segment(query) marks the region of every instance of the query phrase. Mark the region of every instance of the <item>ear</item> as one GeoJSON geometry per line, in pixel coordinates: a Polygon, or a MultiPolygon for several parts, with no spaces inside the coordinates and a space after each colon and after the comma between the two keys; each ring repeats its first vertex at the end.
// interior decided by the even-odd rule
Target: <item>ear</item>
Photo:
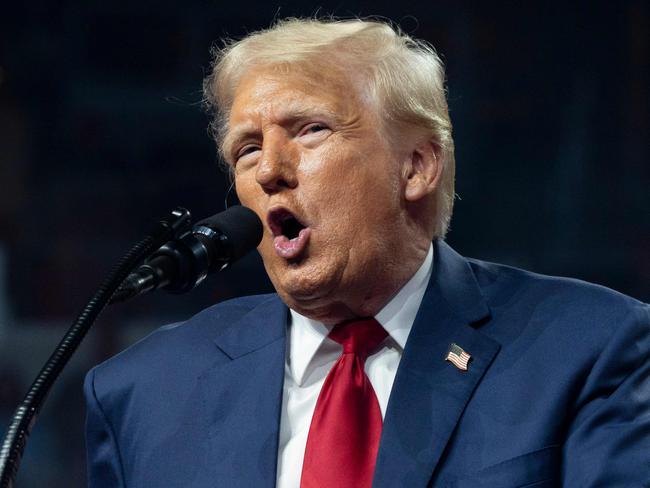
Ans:
{"type": "Polygon", "coordinates": [[[410,154],[404,168],[405,183],[404,195],[407,201],[415,202],[435,192],[439,185],[443,166],[442,153],[442,149],[440,145],[431,140],[427,140],[418,144],[410,154]]]}

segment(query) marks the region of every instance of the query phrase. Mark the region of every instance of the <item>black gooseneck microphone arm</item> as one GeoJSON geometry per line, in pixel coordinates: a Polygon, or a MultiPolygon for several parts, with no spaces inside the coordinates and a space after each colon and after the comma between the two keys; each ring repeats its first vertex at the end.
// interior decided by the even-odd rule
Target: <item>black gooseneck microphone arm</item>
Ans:
{"type": "Polygon", "coordinates": [[[0,488],[9,488],[13,486],[28,437],[37,419],[43,404],[53,384],[74,353],[92,325],[123,281],[137,264],[161,246],[187,230],[190,225],[190,213],[186,209],[177,208],[166,218],[157,223],[146,237],[134,245],[131,249],[112,270],[69,329],[35,379],[13,416],[0,451],[0,488]]]}
{"type": "Polygon", "coordinates": [[[136,244],[113,269],[66,333],[34,381],[12,418],[0,451],[0,488],[12,488],[28,438],[48,394],[57,378],[76,350],[92,325],[107,304],[126,300],[159,288],[175,293],[183,293],[189,291],[202,282],[209,273],[220,270],[255,248],[261,240],[263,231],[262,223],[252,210],[239,206],[235,206],[200,222],[190,231],[191,217],[189,210],[176,208],[167,218],[160,221],[145,238],[136,244]],[[131,271],[144,260],[136,272],[131,271]]]}

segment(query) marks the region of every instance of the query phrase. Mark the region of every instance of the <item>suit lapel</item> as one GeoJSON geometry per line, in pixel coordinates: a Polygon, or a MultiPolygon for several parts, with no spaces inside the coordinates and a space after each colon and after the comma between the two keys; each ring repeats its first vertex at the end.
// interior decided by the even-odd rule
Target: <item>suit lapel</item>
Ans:
{"type": "Polygon", "coordinates": [[[407,342],[394,383],[387,410],[378,454],[373,487],[384,488],[397,486],[426,487],[464,409],[478,383],[498,352],[499,344],[475,329],[474,325],[489,318],[489,311],[467,261],[441,241],[435,244],[433,273],[407,342]],[[463,372],[444,359],[451,343],[456,343],[472,356],[467,370],[463,372]]]}
{"type": "Polygon", "coordinates": [[[236,480],[242,480],[237,486],[263,487],[274,487],[276,480],[276,465],[285,358],[285,326],[287,318],[287,309],[278,298],[274,297],[255,308],[215,340],[216,344],[228,357],[219,361],[200,376],[199,383],[204,399],[204,409],[207,413],[210,427],[208,432],[214,466],[214,486],[228,485],[236,480]]]}

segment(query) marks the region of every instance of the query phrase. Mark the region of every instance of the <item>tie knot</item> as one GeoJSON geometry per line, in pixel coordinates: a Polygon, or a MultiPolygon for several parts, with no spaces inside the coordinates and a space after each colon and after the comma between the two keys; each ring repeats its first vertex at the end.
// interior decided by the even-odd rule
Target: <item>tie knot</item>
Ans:
{"type": "Polygon", "coordinates": [[[373,318],[368,318],[341,323],[335,326],[330,333],[329,337],[342,345],[345,353],[353,353],[365,358],[374,352],[387,335],[386,330],[373,318]]]}

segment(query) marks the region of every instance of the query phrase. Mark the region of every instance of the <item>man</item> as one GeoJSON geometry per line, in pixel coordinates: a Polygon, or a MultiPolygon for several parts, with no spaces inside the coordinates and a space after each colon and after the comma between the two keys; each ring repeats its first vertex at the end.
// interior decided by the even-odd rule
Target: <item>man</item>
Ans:
{"type": "Polygon", "coordinates": [[[454,151],[444,91],[443,67],[433,50],[379,22],[288,20],[229,45],[217,55],[212,75],[206,81],[207,100],[216,107],[215,130],[222,153],[232,171],[240,201],[255,211],[266,225],[259,251],[278,294],[243,298],[214,306],[182,324],[165,327],[89,373],[85,388],[88,405],[87,429],[91,486],[167,487],[172,486],[387,487],[650,486],[650,312],[646,305],[601,287],[564,279],[552,278],[460,257],[443,242],[453,203],[454,151]]]}

